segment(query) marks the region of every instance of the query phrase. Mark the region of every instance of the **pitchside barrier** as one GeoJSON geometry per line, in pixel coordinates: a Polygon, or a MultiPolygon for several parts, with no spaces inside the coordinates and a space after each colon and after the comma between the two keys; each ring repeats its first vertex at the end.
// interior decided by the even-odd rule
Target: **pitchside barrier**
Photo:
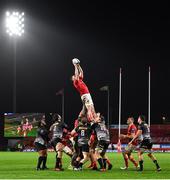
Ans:
{"type": "MultiPolygon", "coordinates": [[[[153,146],[152,151],[155,152],[170,152],[170,144],[153,144],[153,146]]],[[[108,152],[117,152],[117,144],[113,144],[114,148],[115,147],[113,151],[111,147],[108,149],[108,152]]],[[[129,144],[121,144],[121,152],[125,150],[125,147],[129,144]]],[[[139,149],[138,145],[134,151],[135,152],[137,152],[139,149]]]]}
{"type": "MultiPolygon", "coordinates": [[[[153,152],[170,152],[170,143],[169,145],[165,144],[154,144],[153,147],[153,152]]],[[[110,144],[108,149],[107,152],[110,153],[114,152],[118,152],[117,149],[117,144],[110,144]]],[[[25,152],[34,152],[36,151],[34,147],[27,147],[21,151],[25,152]]],[[[122,144],[121,147],[121,152],[125,150],[125,147],[128,145],[126,144],[122,144]]],[[[54,149],[53,148],[49,148],[48,151],[49,152],[54,152],[54,149]]],[[[137,152],[139,150],[138,146],[134,151],[135,152],[137,152]]],[[[16,151],[20,151],[18,150],[20,149],[16,150],[16,151]]]]}

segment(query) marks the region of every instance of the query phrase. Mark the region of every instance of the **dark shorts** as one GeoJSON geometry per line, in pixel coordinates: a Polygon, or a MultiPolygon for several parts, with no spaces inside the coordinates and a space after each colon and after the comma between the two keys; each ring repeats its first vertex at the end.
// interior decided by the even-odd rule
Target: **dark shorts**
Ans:
{"type": "Polygon", "coordinates": [[[54,149],[56,148],[56,146],[58,143],[62,143],[62,139],[59,138],[55,138],[51,140],[51,144],[54,149]]]}
{"type": "Polygon", "coordinates": [[[77,154],[79,150],[78,143],[76,140],[74,146],[74,150],[77,154]]]}
{"type": "Polygon", "coordinates": [[[111,143],[107,141],[98,141],[96,148],[96,150],[101,152],[105,153],[108,148],[109,144],[111,143]]]}
{"type": "Polygon", "coordinates": [[[37,151],[39,151],[47,149],[47,147],[46,146],[41,144],[37,142],[34,143],[34,144],[37,151]]]}
{"type": "Polygon", "coordinates": [[[79,154],[81,153],[79,152],[89,152],[89,145],[88,144],[84,144],[82,145],[78,144],[79,154]]]}
{"type": "Polygon", "coordinates": [[[139,148],[142,149],[146,149],[151,150],[153,145],[152,141],[150,140],[152,139],[144,139],[144,140],[140,142],[140,144],[139,148]]]}

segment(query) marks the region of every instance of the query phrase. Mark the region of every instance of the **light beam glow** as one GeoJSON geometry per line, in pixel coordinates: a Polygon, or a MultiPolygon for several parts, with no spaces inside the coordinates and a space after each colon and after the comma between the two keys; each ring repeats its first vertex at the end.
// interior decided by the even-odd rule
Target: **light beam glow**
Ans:
{"type": "Polygon", "coordinates": [[[7,11],[6,14],[6,22],[5,20],[6,26],[6,32],[11,36],[22,36],[24,33],[24,12],[20,13],[21,12],[14,12],[16,11],[11,12],[7,11]]]}

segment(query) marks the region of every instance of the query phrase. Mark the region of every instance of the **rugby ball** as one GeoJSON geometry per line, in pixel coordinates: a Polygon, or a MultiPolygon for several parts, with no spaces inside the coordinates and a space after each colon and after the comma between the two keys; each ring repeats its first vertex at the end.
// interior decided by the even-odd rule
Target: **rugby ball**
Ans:
{"type": "Polygon", "coordinates": [[[81,63],[80,62],[80,60],[76,58],[74,58],[73,60],[72,58],[72,63],[75,64],[81,63]]]}

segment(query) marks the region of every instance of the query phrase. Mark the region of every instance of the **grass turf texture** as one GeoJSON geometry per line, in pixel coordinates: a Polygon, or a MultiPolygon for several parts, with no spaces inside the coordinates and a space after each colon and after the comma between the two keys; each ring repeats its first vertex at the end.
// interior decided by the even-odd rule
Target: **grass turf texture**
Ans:
{"type": "MultiPolygon", "coordinates": [[[[161,173],[155,171],[155,166],[145,153],[144,156],[144,172],[137,172],[134,168],[130,162],[130,166],[128,170],[120,170],[120,166],[124,166],[124,162],[121,154],[115,153],[109,153],[107,154],[111,161],[113,165],[112,170],[104,172],[93,171],[86,168],[89,164],[88,161],[84,166],[83,171],[76,171],[68,170],[67,168],[69,165],[70,159],[68,156],[64,155],[63,163],[64,171],[60,172],[54,172],[55,153],[50,152],[48,155],[47,165],[50,170],[40,171],[35,171],[37,160],[38,154],[35,152],[0,152],[0,179],[52,179],[50,178],[57,179],[77,179],[75,178],[82,179],[86,179],[90,178],[99,179],[121,179],[125,178],[130,179],[146,179],[144,178],[151,179],[166,179],[170,178],[170,153],[155,153],[155,154],[162,169],[161,173]]],[[[134,154],[135,158],[137,158],[137,154],[134,154]]]]}

